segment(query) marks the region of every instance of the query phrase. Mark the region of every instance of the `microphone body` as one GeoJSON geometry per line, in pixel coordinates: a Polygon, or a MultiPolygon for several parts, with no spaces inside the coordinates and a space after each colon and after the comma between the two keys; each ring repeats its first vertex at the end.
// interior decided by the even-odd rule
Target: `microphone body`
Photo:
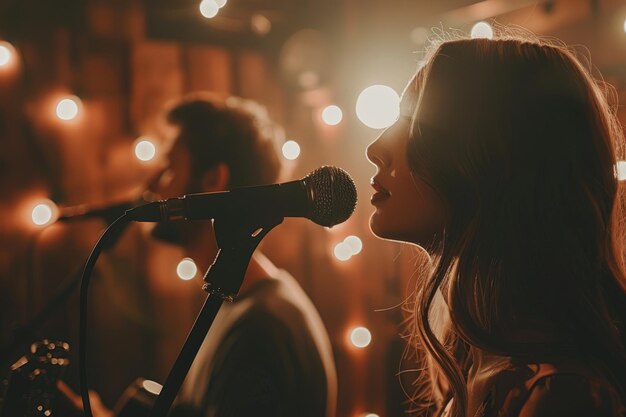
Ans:
{"type": "Polygon", "coordinates": [[[87,205],[68,207],[61,209],[57,221],[63,222],[78,219],[101,218],[109,224],[122,215],[128,210],[139,205],[141,203],[137,200],[125,201],[115,203],[105,206],[95,207],[87,205]]]}
{"type": "Polygon", "coordinates": [[[268,216],[295,217],[307,217],[319,225],[331,227],[346,220],[353,213],[356,203],[356,189],[353,181],[345,171],[334,167],[321,167],[302,179],[279,184],[243,187],[221,192],[189,194],[184,196],[153,202],[127,211],[126,213],[132,220],[154,222],[176,220],[200,220],[226,218],[240,219],[245,218],[264,218],[268,216]]]}

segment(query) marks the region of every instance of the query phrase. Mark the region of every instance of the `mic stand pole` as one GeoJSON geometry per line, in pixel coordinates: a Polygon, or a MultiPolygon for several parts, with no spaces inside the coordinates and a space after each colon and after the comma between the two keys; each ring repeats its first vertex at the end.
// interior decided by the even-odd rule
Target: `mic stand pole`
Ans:
{"type": "Polygon", "coordinates": [[[249,261],[254,251],[264,236],[272,229],[283,221],[283,217],[278,217],[264,219],[230,220],[215,219],[214,228],[219,249],[217,257],[205,275],[203,289],[209,294],[176,360],[150,413],[150,417],[165,417],[169,410],[215,318],[224,300],[232,302],[236,297],[242,284],[249,261]]]}

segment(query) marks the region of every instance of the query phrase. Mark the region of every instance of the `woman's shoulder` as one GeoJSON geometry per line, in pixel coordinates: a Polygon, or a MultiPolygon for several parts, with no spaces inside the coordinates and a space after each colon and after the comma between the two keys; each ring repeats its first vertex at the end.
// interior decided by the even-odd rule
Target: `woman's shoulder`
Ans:
{"type": "Polygon", "coordinates": [[[497,394],[493,396],[492,410],[498,412],[485,414],[500,417],[546,417],[550,416],[579,417],[595,416],[600,417],[621,417],[626,416],[626,410],[616,391],[607,380],[599,376],[580,364],[572,363],[557,364],[544,363],[525,366],[523,370],[512,373],[517,376],[517,381],[507,384],[504,390],[494,387],[497,394]]]}

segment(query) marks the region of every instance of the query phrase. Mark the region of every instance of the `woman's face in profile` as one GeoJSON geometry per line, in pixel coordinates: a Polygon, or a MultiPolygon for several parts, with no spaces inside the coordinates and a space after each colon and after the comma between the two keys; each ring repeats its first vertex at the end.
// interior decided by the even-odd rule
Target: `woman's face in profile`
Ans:
{"type": "Polygon", "coordinates": [[[446,214],[445,206],[432,188],[411,173],[406,154],[414,107],[417,99],[414,80],[412,80],[402,96],[399,119],[367,147],[367,157],[377,167],[377,171],[371,182],[374,192],[371,198],[371,204],[376,208],[370,219],[370,227],[373,233],[379,237],[387,239],[410,242],[425,246],[431,243],[434,237],[444,229],[446,214]]]}

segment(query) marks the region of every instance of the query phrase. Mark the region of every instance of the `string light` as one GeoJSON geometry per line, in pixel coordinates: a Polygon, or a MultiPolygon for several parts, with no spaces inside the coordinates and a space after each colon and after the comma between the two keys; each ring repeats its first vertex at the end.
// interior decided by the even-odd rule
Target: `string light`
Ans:
{"type": "Polygon", "coordinates": [[[206,18],[211,18],[215,17],[218,13],[219,11],[219,7],[215,0],[202,0],[202,1],[199,6],[200,13],[206,18]]]}
{"type": "Polygon", "coordinates": [[[335,105],[329,105],[323,109],[321,117],[324,122],[325,123],[330,126],[333,126],[338,124],[342,121],[343,115],[341,108],[335,105]]]}
{"type": "Polygon", "coordinates": [[[350,333],[350,340],[353,345],[358,348],[364,348],[368,346],[371,342],[372,338],[371,333],[367,328],[363,327],[355,327],[350,333]]]}
{"type": "Polygon", "coordinates": [[[478,22],[472,27],[471,32],[471,38],[475,39],[480,38],[493,39],[493,30],[490,24],[486,22],[478,22]]]}
{"type": "Polygon", "coordinates": [[[344,242],[339,242],[335,247],[333,252],[335,257],[339,260],[341,261],[345,261],[349,260],[352,256],[352,250],[349,245],[344,242]]]}
{"type": "Polygon", "coordinates": [[[141,137],[136,140],[134,148],[135,155],[138,160],[143,161],[149,161],[155,158],[156,152],[156,147],[152,141],[148,138],[144,137],[141,137]]]}
{"type": "Polygon", "coordinates": [[[362,241],[356,236],[352,235],[350,236],[349,236],[344,239],[344,243],[349,247],[353,256],[356,255],[361,252],[362,248],[362,241]]]}
{"type": "Polygon", "coordinates": [[[362,123],[371,128],[376,129],[386,128],[392,124],[397,120],[400,111],[399,107],[400,99],[397,93],[390,87],[383,85],[374,85],[364,89],[357,98],[356,109],[357,116],[362,123]]]}
{"type": "Polygon", "coordinates": [[[621,181],[626,180],[626,161],[620,160],[622,161],[618,161],[615,167],[616,173],[616,175],[619,181],[621,181]]]}
{"type": "Polygon", "coordinates": [[[159,395],[162,389],[162,385],[154,381],[150,380],[144,380],[143,382],[142,380],[142,385],[145,390],[153,394],[158,395],[159,395]]]}
{"type": "Polygon", "coordinates": [[[272,25],[271,21],[268,18],[261,14],[254,14],[251,19],[251,27],[254,32],[259,35],[267,35],[271,31],[272,25]]]}
{"type": "Polygon", "coordinates": [[[10,65],[14,58],[15,50],[13,46],[9,43],[5,41],[0,41],[0,67],[6,67],[10,65]]]}
{"type": "Polygon", "coordinates": [[[78,116],[81,103],[79,98],[74,96],[70,96],[62,99],[57,102],[56,109],[56,114],[59,119],[65,121],[69,121],[73,120],[78,116]]]}
{"type": "Polygon", "coordinates": [[[341,242],[336,245],[335,246],[333,251],[335,258],[341,261],[346,261],[350,259],[354,256],[361,252],[362,248],[362,241],[356,236],[352,235],[347,237],[341,242]]]}
{"type": "Polygon", "coordinates": [[[39,202],[32,208],[31,213],[31,219],[33,223],[38,226],[44,226],[54,222],[58,213],[58,208],[55,203],[50,200],[44,200],[39,202]]]}
{"type": "Polygon", "coordinates": [[[197,267],[194,261],[190,258],[183,258],[179,263],[176,269],[178,277],[183,280],[191,280],[196,276],[197,272],[197,267]]]}
{"type": "Polygon", "coordinates": [[[285,142],[282,147],[282,152],[284,157],[289,160],[294,160],[298,158],[300,154],[301,150],[299,144],[292,140],[288,140],[290,141],[285,142]]]}

